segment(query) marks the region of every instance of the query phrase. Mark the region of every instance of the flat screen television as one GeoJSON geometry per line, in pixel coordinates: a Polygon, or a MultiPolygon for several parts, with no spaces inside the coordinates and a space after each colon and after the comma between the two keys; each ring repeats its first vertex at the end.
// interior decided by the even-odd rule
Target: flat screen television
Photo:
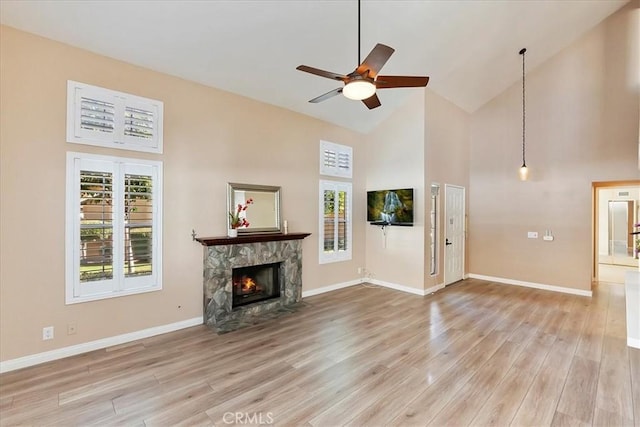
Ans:
{"type": "Polygon", "coordinates": [[[413,226],[413,188],[407,189],[380,190],[367,192],[367,221],[376,225],[388,225],[413,226]]]}

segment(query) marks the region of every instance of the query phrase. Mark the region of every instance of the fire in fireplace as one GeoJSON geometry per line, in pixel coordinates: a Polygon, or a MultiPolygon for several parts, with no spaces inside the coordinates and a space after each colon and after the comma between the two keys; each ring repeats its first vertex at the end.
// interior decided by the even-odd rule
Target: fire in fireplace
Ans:
{"type": "Polygon", "coordinates": [[[237,307],[270,299],[280,297],[280,281],[279,277],[280,263],[267,264],[237,268],[233,268],[232,273],[233,290],[232,307],[237,307]]]}

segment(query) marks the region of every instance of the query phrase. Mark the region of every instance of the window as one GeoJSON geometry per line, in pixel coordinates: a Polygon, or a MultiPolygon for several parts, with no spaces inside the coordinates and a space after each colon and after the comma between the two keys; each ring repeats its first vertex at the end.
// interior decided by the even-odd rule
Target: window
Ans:
{"type": "Polygon", "coordinates": [[[161,289],[161,222],[162,162],[76,153],[67,153],[67,180],[66,283],[66,303],[75,303],[161,289]]]}
{"type": "Polygon", "coordinates": [[[67,142],[147,152],[162,153],[163,131],[163,103],[158,101],[68,80],[67,95],[67,142]]]}
{"type": "Polygon", "coordinates": [[[430,274],[433,275],[437,274],[437,265],[438,259],[437,255],[438,251],[438,217],[439,213],[438,208],[439,188],[440,188],[438,184],[432,184],[431,189],[430,202],[431,206],[430,215],[430,274]]]}
{"type": "Polygon", "coordinates": [[[352,147],[337,144],[325,141],[320,141],[320,174],[345,178],[352,178],[352,167],[353,158],[352,147]]]}
{"type": "Polygon", "coordinates": [[[329,181],[320,180],[320,204],[321,208],[320,217],[320,250],[319,263],[326,263],[349,260],[351,259],[352,235],[352,221],[351,217],[352,205],[352,183],[329,181]]]}

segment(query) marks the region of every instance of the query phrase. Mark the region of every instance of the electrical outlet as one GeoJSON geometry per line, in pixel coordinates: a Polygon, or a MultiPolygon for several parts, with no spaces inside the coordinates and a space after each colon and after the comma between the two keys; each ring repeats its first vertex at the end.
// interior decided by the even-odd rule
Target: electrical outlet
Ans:
{"type": "Polygon", "coordinates": [[[52,326],[48,326],[50,327],[44,327],[42,331],[42,339],[45,340],[50,340],[54,338],[54,327],[52,326]]]}
{"type": "Polygon", "coordinates": [[[74,320],[74,322],[70,322],[67,326],[67,334],[69,335],[73,335],[77,333],[77,324],[74,320]]]}
{"type": "Polygon", "coordinates": [[[357,272],[359,275],[362,275],[363,269],[362,267],[358,267],[357,272]]]}
{"type": "Polygon", "coordinates": [[[527,233],[527,237],[531,239],[536,239],[538,238],[538,234],[539,233],[530,231],[527,233]]]}

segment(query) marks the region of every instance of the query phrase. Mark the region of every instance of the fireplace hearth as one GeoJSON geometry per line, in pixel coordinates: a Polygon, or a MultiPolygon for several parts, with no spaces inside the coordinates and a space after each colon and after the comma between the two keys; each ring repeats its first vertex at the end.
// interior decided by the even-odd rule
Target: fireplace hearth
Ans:
{"type": "Polygon", "coordinates": [[[280,297],[280,263],[271,263],[261,265],[233,268],[232,273],[233,292],[232,303],[233,308],[266,300],[280,297]]]}

